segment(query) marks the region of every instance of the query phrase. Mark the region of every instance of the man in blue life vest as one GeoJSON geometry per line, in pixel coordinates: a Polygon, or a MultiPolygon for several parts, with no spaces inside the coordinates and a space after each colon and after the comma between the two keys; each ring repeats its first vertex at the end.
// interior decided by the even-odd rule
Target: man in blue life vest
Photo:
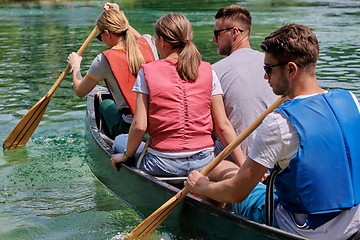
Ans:
{"type": "Polygon", "coordinates": [[[228,161],[222,161],[207,178],[193,170],[185,184],[186,188],[193,192],[220,202],[233,203],[234,212],[261,223],[267,222],[265,207],[266,186],[259,182],[268,168],[277,169],[278,174],[275,181],[276,190],[274,195],[275,211],[274,225],[285,231],[312,239],[359,239],[360,219],[360,149],[358,145],[360,133],[360,113],[359,102],[351,92],[343,90],[326,90],[319,87],[316,77],[316,64],[319,54],[318,39],[308,27],[295,24],[286,24],[266,37],[261,46],[265,54],[264,65],[265,77],[276,95],[287,95],[290,99],[266,117],[257,132],[250,154],[241,168],[228,161]]]}

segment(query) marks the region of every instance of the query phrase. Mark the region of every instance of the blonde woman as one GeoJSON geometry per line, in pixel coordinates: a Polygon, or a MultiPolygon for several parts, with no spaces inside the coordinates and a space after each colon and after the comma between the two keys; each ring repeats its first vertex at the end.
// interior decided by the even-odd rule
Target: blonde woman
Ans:
{"type": "MultiPolygon", "coordinates": [[[[153,40],[162,59],[142,66],[133,89],[137,96],[134,120],[130,128],[129,134],[120,135],[115,139],[113,148],[115,153],[110,160],[116,170],[120,169],[117,163],[135,163],[143,147],[142,138],[147,130],[151,138],[149,146],[139,166],[144,171],[150,174],[160,176],[187,176],[193,169],[202,170],[214,157],[213,151],[214,143],[211,136],[214,124],[221,140],[227,145],[236,138],[235,133],[225,114],[220,84],[209,63],[201,61],[201,56],[192,41],[193,34],[191,25],[187,18],[180,14],[170,13],[160,18],[155,25],[155,33],[153,40]]],[[[245,160],[239,147],[233,153],[234,159],[240,163],[245,160]]]]}
{"type": "Polygon", "coordinates": [[[141,36],[135,29],[131,27],[123,11],[120,11],[118,5],[107,3],[104,7],[104,11],[98,18],[96,22],[99,32],[97,39],[106,44],[110,49],[99,54],[93,61],[85,77],[82,77],[80,70],[80,65],[82,57],[73,52],[68,56],[68,62],[72,68],[73,86],[77,96],[82,97],[86,96],[99,82],[104,80],[114,100],[109,99],[102,102],[100,107],[100,111],[106,122],[109,130],[109,135],[113,138],[119,134],[128,133],[133,117],[135,105],[136,94],[131,91],[141,64],[147,63],[157,59],[157,53],[154,44],[152,44],[150,35],[145,35],[141,36]]]}

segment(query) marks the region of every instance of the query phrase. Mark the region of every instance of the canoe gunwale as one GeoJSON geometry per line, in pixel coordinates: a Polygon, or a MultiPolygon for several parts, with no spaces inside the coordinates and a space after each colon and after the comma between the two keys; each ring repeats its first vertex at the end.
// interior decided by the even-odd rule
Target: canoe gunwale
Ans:
{"type": "MultiPolygon", "coordinates": [[[[89,151],[88,164],[95,177],[106,187],[117,196],[145,217],[149,215],[169,199],[181,190],[170,184],[133,167],[122,164],[118,173],[114,170],[109,161],[109,159],[112,153],[111,140],[104,135],[103,131],[98,129],[99,121],[96,116],[99,112],[95,103],[97,94],[108,94],[107,88],[97,87],[87,96],[87,101],[86,137],[89,151]],[[130,178],[132,182],[132,186],[127,188],[124,182],[129,180],[130,178]],[[151,192],[148,188],[156,189],[151,192]],[[113,185],[114,181],[119,183],[113,185]]],[[[288,233],[279,229],[271,227],[252,221],[221,208],[212,205],[204,202],[199,198],[189,193],[185,198],[175,209],[164,222],[163,225],[171,230],[179,228],[181,234],[185,232],[192,237],[200,237],[204,239],[238,239],[239,234],[245,239],[307,239],[300,236],[288,233]],[[203,224],[204,220],[209,225],[208,227],[203,224]],[[218,225],[218,228],[214,228],[214,224],[218,225]]]]}

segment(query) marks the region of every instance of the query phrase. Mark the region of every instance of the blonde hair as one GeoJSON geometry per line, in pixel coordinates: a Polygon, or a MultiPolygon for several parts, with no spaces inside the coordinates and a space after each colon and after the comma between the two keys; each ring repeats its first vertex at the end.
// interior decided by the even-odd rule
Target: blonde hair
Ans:
{"type": "Polygon", "coordinates": [[[128,31],[130,27],[127,19],[123,11],[111,9],[104,11],[99,17],[96,22],[98,28],[100,32],[106,30],[118,36],[123,36],[125,43],[126,50],[128,63],[129,68],[132,74],[136,75],[140,69],[140,65],[145,63],[144,57],[139,50],[136,37],[132,31],[128,31]]]}
{"type": "Polygon", "coordinates": [[[181,79],[193,82],[198,78],[199,67],[201,62],[201,56],[195,45],[191,42],[193,37],[192,27],[188,19],[184,15],[173,13],[169,14],[165,15],[158,19],[155,25],[155,32],[158,37],[162,36],[161,37],[173,47],[173,49],[178,49],[179,53],[178,61],[176,67],[176,69],[181,79]]]}

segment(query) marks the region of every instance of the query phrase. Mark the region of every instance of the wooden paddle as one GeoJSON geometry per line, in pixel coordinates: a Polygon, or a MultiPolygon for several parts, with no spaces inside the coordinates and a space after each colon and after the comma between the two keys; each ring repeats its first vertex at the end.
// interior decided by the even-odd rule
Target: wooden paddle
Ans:
{"type": "MultiPolygon", "coordinates": [[[[184,188],[170,199],[147,218],[123,239],[124,240],[143,239],[150,235],[168,216],[175,208],[185,197],[189,191],[188,189],[184,188]]],[[[231,143],[212,161],[200,172],[205,176],[206,176],[224,159],[243,141],[260,125],[265,117],[271,112],[283,103],[287,98],[285,97],[280,97],[267,109],[251,124],[231,143]]]]}
{"type": "MultiPolygon", "coordinates": [[[[14,128],[3,143],[3,149],[6,150],[20,148],[26,144],[38,125],[41,120],[52,95],[65,77],[71,69],[71,65],[68,65],[59,77],[47,94],[34,105],[22,118],[19,122],[14,128]]],[[[81,55],[92,39],[93,39],[97,32],[97,27],[95,27],[85,41],[76,54],[81,55]]]]}

